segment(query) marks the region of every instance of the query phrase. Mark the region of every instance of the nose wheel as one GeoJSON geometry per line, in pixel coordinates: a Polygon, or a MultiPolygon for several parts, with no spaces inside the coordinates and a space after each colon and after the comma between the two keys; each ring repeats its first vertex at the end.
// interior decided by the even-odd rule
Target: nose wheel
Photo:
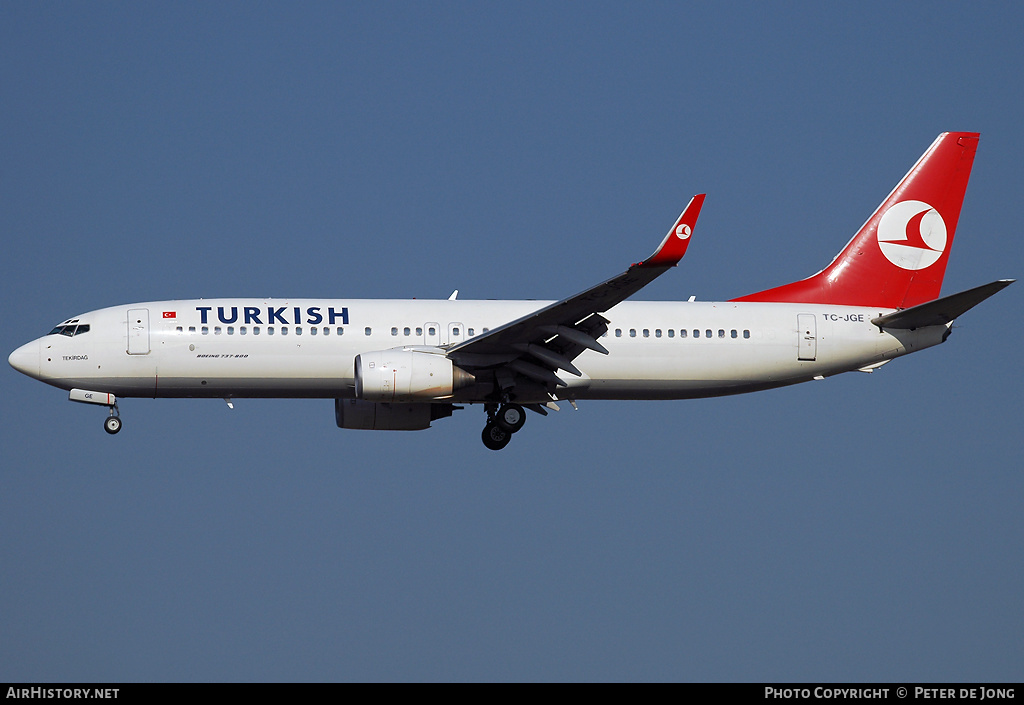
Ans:
{"type": "Polygon", "coordinates": [[[107,433],[112,435],[117,433],[122,429],[122,424],[116,404],[111,406],[110,407],[110,415],[104,420],[104,429],[107,433]]]}
{"type": "Polygon", "coordinates": [[[512,403],[502,404],[495,413],[493,407],[488,409],[488,420],[482,432],[482,439],[485,446],[491,450],[500,450],[507,446],[513,434],[522,428],[526,420],[525,411],[522,406],[512,403]]]}
{"type": "Polygon", "coordinates": [[[106,406],[109,410],[109,416],[104,422],[104,430],[111,435],[118,433],[121,429],[122,425],[119,415],[116,396],[112,393],[74,388],[69,391],[69,400],[75,402],[106,406]]]}

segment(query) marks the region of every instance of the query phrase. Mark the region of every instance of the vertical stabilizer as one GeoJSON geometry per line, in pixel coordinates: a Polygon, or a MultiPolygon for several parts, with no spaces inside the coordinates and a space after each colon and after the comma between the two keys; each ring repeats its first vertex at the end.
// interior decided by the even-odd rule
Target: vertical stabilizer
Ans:
{"type": "Polygon", "coordinates": [[[828,267],[807,279],[738,298],[733,301],[784,302],[907,308],[938,298],[979,138],[978,132],[948,132],[941,134],[828,267]]]}

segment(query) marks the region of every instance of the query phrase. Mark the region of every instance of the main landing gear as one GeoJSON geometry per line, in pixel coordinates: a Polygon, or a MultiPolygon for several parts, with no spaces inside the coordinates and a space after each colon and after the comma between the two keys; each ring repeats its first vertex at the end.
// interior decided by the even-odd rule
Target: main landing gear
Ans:
{"type": "Polygon", "coordinates": [[[522,406],[512,403],[505,403],[499,407],[495,404],[486,405],[488,420],[482,432],[482,439],[485,446],[491,450],[500,450],[507,446],[513,434],[522,428],[526,420],[525,411],[522,406]]]}

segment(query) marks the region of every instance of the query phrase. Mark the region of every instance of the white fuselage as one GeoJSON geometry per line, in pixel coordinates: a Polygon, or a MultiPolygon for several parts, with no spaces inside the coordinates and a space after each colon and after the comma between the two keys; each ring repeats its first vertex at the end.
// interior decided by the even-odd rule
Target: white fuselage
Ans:
{"type": "MultiPolygon", "coordinates": [[[[544,301],[222,299],[151,302],[112,307],[83,314],[74,320],[90,329],[73,337],[52,333],[22,347],[11,357],[36,378],[63,389],[81,388],[130,397],[354,397],[354,360],[358,354],[407,346],[436,347],[459,343],[550,304],[544,301]]],[[[932,326],[914,331],[881,329],[869,322],[889,309],[805,304],[624,301],[605,313],[609,331],[599,339],[609,355],[587,350],[574,361],[583,376],[558,371],[567,386],[558,388],[558,398],[593,399],[676,399],[725,395],[781,386],[877,365],[895,357],[943,342],[949,327],[932,326]]],[[[484,401],[471,386],[444,400],[468,403],[484,401]]]]}

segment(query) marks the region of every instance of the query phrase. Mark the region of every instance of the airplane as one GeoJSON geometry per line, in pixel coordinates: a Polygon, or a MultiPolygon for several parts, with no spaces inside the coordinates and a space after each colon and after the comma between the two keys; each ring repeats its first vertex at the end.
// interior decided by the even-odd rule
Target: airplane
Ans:
{"type": "Polygon", "coordinates": [[[691,399],[759,391],[855,371],[872,372],[892,359],[945,342],[956,318],[1014,281],[1007,278],[940,298],[940,290],[979,139],[978,132],[942,132],[831,263],[809,278],[722,302],[626,300],[683,259],[706,196],[694,195],[653,254],[620,274],[568,298],[553,302],[459,300],[457,290],[447,300],[205,299],[134,303],[79,314],[10,354],[9,365],[29,376],[69,392],[69,400],[109,407],[103,428],[112,435],[122,430],[118,397],[223,398],[231,407],[237,398],[334,398],[336,426],[344,429],[421,430],[467,405],[481,404],[487,416],[481,439],[491,451],[504,448],[525,423],[527,410],[543,415],[559,408],[556,402],[605,399],[691,399]]]}

